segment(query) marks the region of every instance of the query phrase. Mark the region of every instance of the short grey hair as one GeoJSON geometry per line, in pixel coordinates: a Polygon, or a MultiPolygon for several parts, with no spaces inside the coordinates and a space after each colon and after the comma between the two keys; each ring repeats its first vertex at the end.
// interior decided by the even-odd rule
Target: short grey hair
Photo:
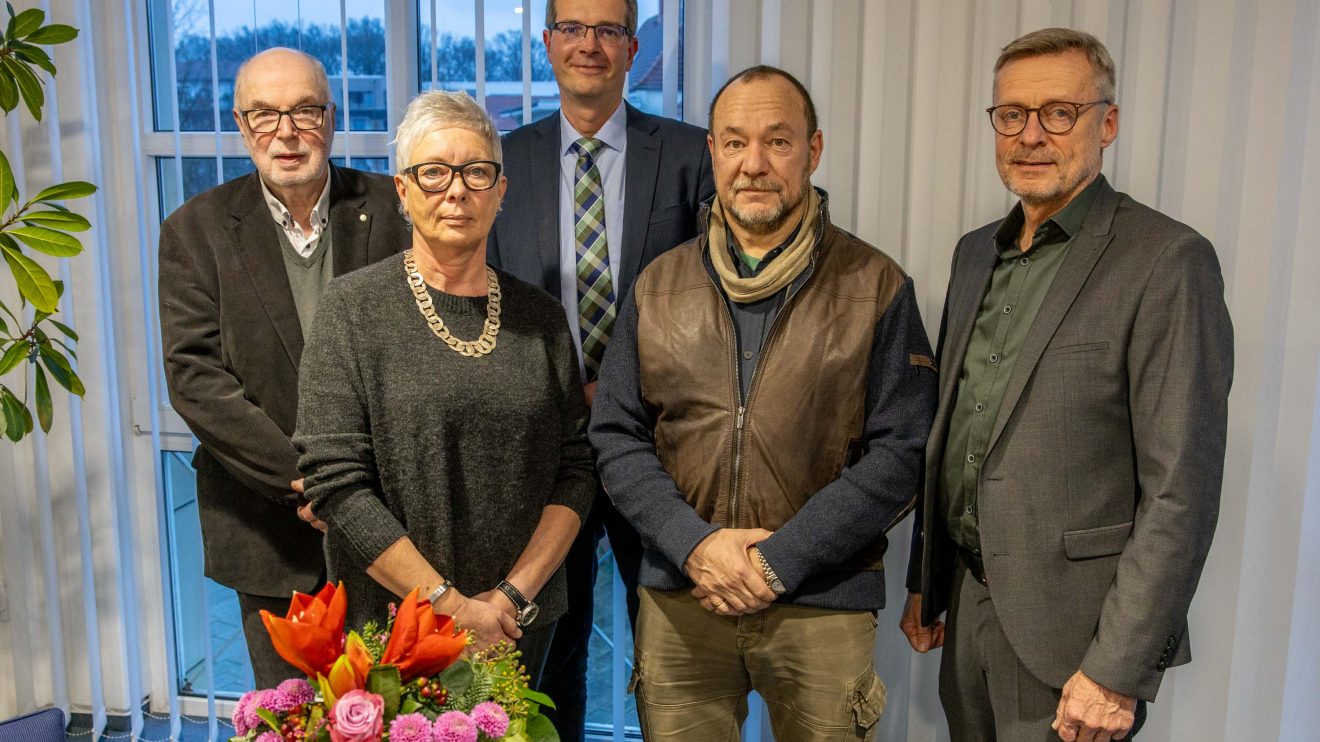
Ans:
{"type": "MultiPolygon", "coordinates": [[[[625,8],[625,15],[624,24],[627,28],[630,35],[636,36],[638,21],[638,4],[637,0],[624,0],[625,8]]],[[[557,17],[556,0],[547,0],[546,7],[546,28],[549,29],[558,21],[557,17]]]]}
{"type": "Polygon", "coordinates": [[[994,67],[996,75],[1007,63],[1020,59],[1063,53],[1076,49],[1081,51],[1087,56],[1094,73],[1093,83],[1101,99],[1116,103],[1116,68],[1112,57],[1104,45],[1095,36],[1080,30],[1056,27],[1037,30],[1020,37],[1003,47],[994,67]]]}
{"type": "Polygon", "coordinates": [[[235,109],[239,107],[240,93],[244,88],[252,65],[273,53],[289,53],[303,60],[312,68],[319,97],[326,102],[332,102],[330,86],[325,68],[319,59],[301,50],[284,47],[272,47],[253,55],[243,62],[238,69],[235,76],[233,98],[235,109]]]}
{"type": "Polygon", "coordinates": [[[396,159],[400,174],[412,164],[412,152],[418,141],[430,132],[447,128],[460,128],[474,132],[487,140],[492,154],[491,158],[502,165],[502,149],[498,131],[486,111],[465,92],[433,90],[421,93],[410,102],[395,137],[396,159]]]}

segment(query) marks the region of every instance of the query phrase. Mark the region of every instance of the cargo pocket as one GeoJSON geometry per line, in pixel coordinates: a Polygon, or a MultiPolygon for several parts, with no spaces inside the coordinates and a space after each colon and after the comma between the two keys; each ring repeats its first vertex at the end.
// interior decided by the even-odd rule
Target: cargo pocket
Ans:
{"type": "Polygon", "coordinates": [[[885,708],[887,695],[885,686],[872,669],[868,670],[854,682],[850,695],[850,700],[857,739],[869,740],[874,738],[873,729],[885,708]]]}

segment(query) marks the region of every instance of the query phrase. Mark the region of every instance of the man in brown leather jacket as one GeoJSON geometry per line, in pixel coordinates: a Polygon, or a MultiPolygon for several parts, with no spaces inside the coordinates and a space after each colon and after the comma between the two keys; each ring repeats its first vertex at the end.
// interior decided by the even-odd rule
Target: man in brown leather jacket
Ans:
{"type": "Polygon", "coordinates": [[[735,738],[753,688],[767,701],[777,739],[872,738],[885,696],[872,664],[876,611],[884,605],[883,535],[914,506],[927,431],[935,408],[936,374],[910,280],[888,256],[830,223],[826,194],[810,185],[824,145],[809,94],[792,75],[772,67],[752,67],[731,79],[712,102],[709,139],[718,195],[702,214],[700,236],[656,259],[640,276],[622,310],[604,360],[590,428],[605,489],[642,537],[643,556],[633,684],[647,740],[735,738]]]}

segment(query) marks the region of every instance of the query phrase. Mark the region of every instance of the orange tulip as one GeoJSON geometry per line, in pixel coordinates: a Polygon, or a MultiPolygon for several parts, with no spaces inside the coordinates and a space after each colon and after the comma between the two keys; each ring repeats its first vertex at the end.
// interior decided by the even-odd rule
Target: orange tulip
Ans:
{"type": "Polygon", "coordinates": [[[369,651],[360,636],[355,632],[350,632],[345,643],[345,651],[335,661],[331,667],[328,676],[320,675],[317,679],[322,691],[327,707],[332,708],[340,697],[352,690],[365,688],[368,673],[373,664],[369,651]]]}
{"type": "Polygon", "coordinates": [[[294,592],[286,618],[279,618],[264,610],[260,612],[275,649],[281,657],[313,679],[329,673],[336,660],[343,653],[346,606],[346,593],[341,582],[338,586],[326,585],[315,596],[294,592]]]}
{"type": "Polygon", "coordinates": [[[467,645],[468,635],[466,631],[456,632],[453,619],[448,616],[435,614],[430,604],[417,596],[419,591],[416,587],[403,601],[397,612],[389,640],[380,661],[384,664],[394,664],[398,669],[404,684],[418,677],[431,677],[442,671],[456,660],[467,645]]]}

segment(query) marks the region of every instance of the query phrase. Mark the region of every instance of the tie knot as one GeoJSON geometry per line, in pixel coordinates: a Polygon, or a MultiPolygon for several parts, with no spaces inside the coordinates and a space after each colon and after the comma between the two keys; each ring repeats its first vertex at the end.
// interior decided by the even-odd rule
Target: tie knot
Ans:
{"type": "Polygon", "coordinates": [[[593,137],[583,137],[574,142],[571,148],[578,157],[586,156],[594,158],[594,155],[605,145],[602,141],[593,137]]]}

